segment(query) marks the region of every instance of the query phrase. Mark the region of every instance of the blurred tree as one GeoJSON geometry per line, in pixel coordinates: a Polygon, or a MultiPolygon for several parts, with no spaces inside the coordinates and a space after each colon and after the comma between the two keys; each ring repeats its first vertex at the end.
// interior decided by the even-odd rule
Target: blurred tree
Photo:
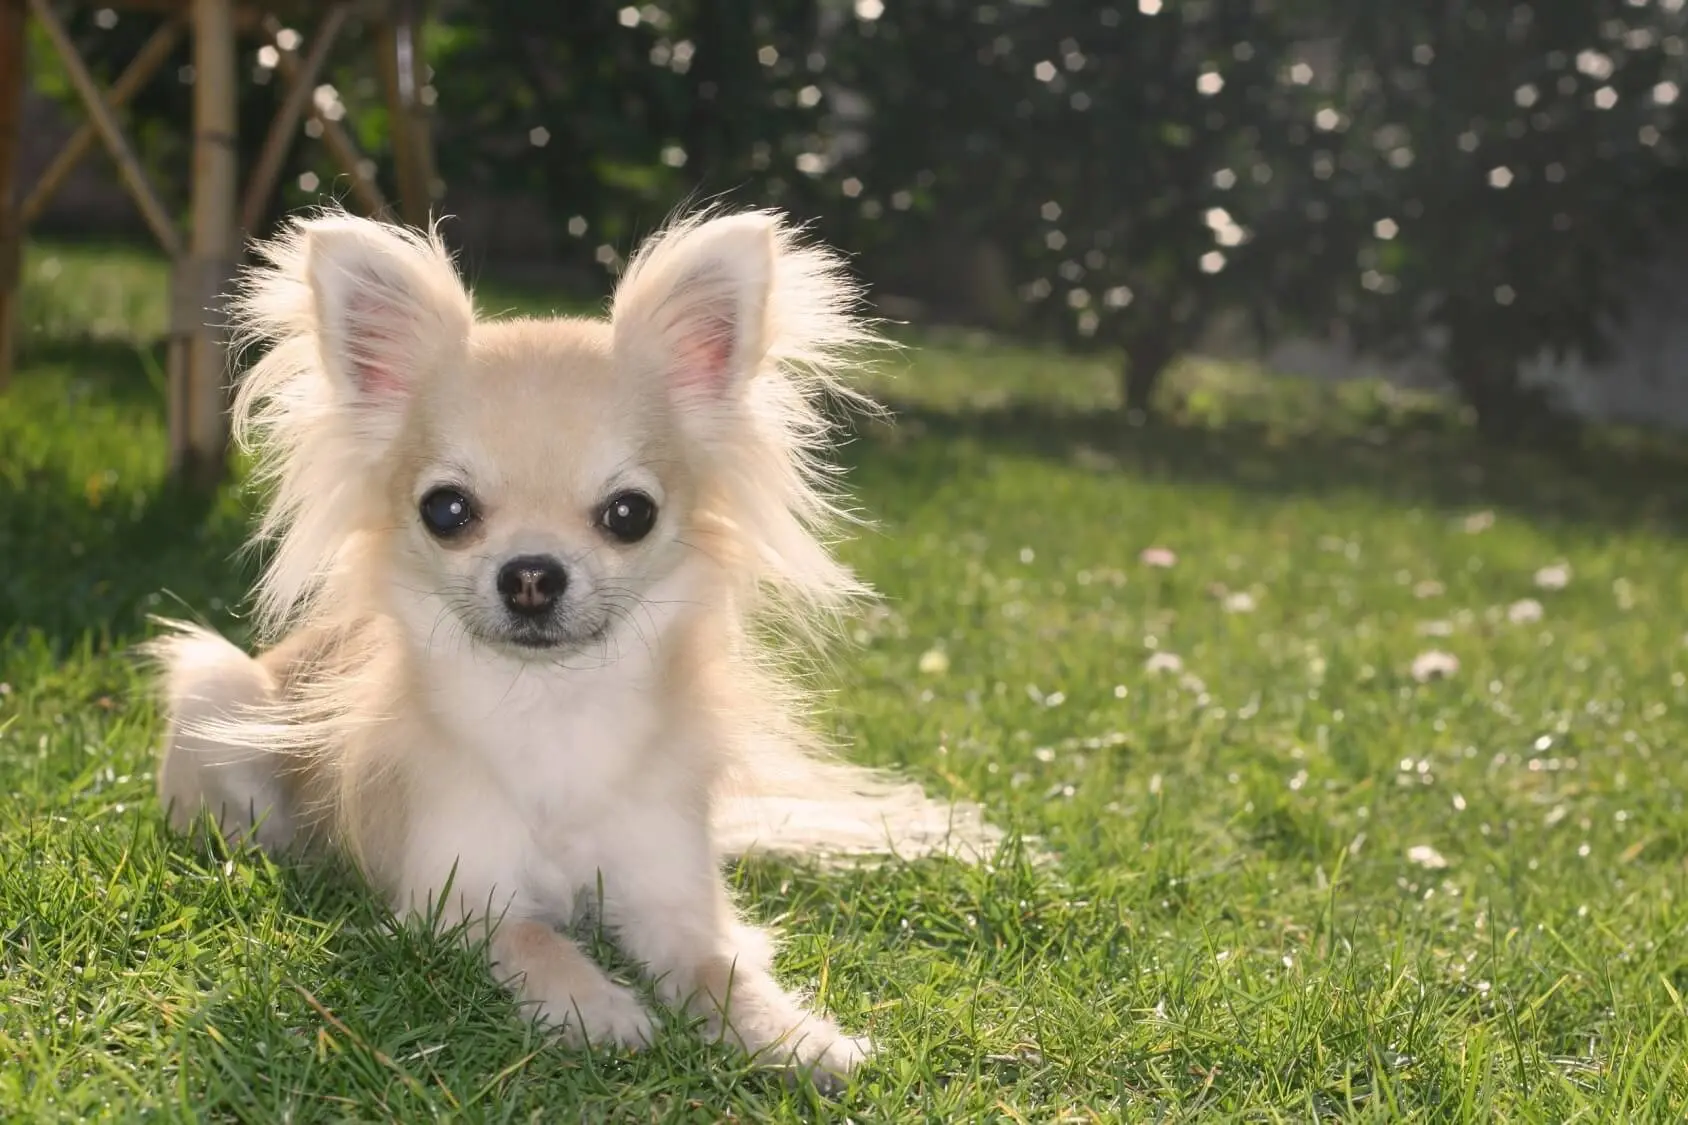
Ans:
{"type": "Polygon", "coordinates": [[[441,5],[434,55],[439,91],[442,173],[449,182],[492,185],[502,192],[518,190],[552,201],[567,234],[561,245],[535,245],[535,251],[616,269],[632,243],[681,200],[733,193],[763,204],[783,204],[803,213],[812,153],[824,111],[814,77],[825,61],[813,51],[817,8],[812,0],[671,0],[640,5],[441,5]]]}
{"type": "Polygon", "coordinates": [[[1323,240],[1297,266],[1310,289],[1329,284],[1326,299],[1364,345],[1387,350],[1438,344],[1447,371],[1490,434],[1514,438],[1549,420],[1550,402],[1524,385],[1519,365],[1543,356],[1607,356],[1644,261],[1683,216],[1684,196],[1677,188],[1683,138],[1677,104],[1685,81],[1683,0],[1465,0],[1455,6],[1332,6],[1314,151],[1293,176],[1323,240]]]}
{"type": "Polygon", "coordinates": [[[620,9],[606,4],[486,5],[459,2],[440,5],[433,60],[440,115],[440,172],[450,185],[489,187],[505,197],[528,195],[548,201],[571,238],[566,245],[550,245],[536,235],[533,248],[537,255],[593,256],[606,266],[628,235],[625,217],[647,211],[676,196],[683,185],[675,154],[685,118],[686,84],[683,75],[692,58],[689,44],[675,52],[666,9],[620,9]]]}
{"type": "Polygon", "coordinates": [[[1103,345],[1123,349],[1122,400],[1131,411],[1147,411],[1166,365],[1198,339],[1213,312],[1268,299],[1250,250],[1253,213],[1277,206],[1269,185],[1298,91],[1277,83],[1288,43],[1265,0],[1138,1],[1127,5],[1057,0],[1035,5],[934,0],[877,6],[869,2],[855,32],[877,48],[852,53],[868,70],[859,81],[875,102],[865,154],[853,164],[868,200],[970,226],[979,239],[1004,247],[1017,291],[1030,307],[1024,325],[1080,347],[1103,345]]]}

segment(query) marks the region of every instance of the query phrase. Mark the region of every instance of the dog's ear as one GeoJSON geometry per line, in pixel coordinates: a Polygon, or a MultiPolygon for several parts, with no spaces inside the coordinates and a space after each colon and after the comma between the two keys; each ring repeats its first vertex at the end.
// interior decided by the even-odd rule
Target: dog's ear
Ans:
{"type": "Polygon", "coordinates": [[[657,373],[683,405],[707,407],[732,401],[768,352],[768,306],[778,244],[776,219],[769,214],[751,213],[679,224],[654,238],[637,253],[615,295],[612,314],[616,352],[638,369],[657,373]]]}
{"type": "Polygon", "coordinates": [[[426,372],[464,345],[473,320],[472,305],[443,246],[436,239],[373,221],[339,215],[308,222],[303,227],[303,267],[315,310],[321,367],[350,405],[375,413],[397,413],[414,393],[426,372]]]}

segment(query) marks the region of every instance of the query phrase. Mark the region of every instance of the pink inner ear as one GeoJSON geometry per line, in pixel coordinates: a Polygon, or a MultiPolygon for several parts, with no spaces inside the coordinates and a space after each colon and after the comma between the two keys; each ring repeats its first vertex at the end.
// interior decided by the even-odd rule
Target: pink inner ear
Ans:
{"type": "Polygon", "coordinates": [[[711,312],[689,317],[677,328],[675,381],[681,388],[721,393],[730,381],[730,368],[736,344],[734,322],[730,315],[711,312]]]}
{"type": "Polygon", "coordinates": [[[394,324],[395,309],[377,294],[362,291],[349,297],[346,313],[347,352],[351,376],[362,393],[379,395],[396,394],[406,389],[402,366],[406,351],[400,329],[394,324]]]}

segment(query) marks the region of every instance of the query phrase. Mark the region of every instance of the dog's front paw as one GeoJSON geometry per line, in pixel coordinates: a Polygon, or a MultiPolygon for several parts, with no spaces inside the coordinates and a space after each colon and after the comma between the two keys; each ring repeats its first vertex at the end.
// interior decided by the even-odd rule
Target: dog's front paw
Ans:
{"type": "Polygon", "coordinates": [[[771,1029],[761,1037],[767,1044],[754,1054],[766,1062],[789,1067],[807,1073],[821,1087],[831,1089],[841,1086],[872,1053],[872,1044],[866,1037],[850,1037],[825,1018],[810,1016],[796,1026],[780,1032],[771,1029]]]}
{"type": "Polygon", "coordinates": [[[793,1062],[802,1069],[809,1071],[818,1077],[822,1076],[841,1081],[846,1079],[873,1054],[871,1042],[865,1037],[840,1036],[834,1039],[811,1038],[801,1042],[793,1052],[793,1062]]]}
{"type": "Polygon", "coordinates": [[[581,994],[543,1004],[540,1013],[542,1018],[558,1030],[564,1042],[572,1048],[612,1046],[635,1050],[650,1044],[654,1038],[652,1017],[635,993],[626,987],[606,981],[581,994]]]}

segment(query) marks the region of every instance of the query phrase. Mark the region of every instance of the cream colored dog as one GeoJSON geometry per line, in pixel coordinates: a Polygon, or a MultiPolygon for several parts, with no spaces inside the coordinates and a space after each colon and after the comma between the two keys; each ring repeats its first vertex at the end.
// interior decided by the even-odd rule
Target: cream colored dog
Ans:
{"type": "Polygon", "coordinates": [[[721,873],[724,857],[758,847],[793,853],[980,853],[998,838],[974,806],[940,804],[910,784],[832,760],[807,731],[784,653],[768,638],[802,639],[866,592],[818,538],[843,513],[829,483],[823,394],[845,394],[838,369],[872,334],[849,312],[856,296],[838,261],[765,212],[679,221],[643,246],[617,289],[610,318],[482,320],[437,238],[332,212],[298,222],[265,246],[233,309],[244,340],[270,346],[239,387],[235,430],[273,491],[259,533],[272,547],[255,599],[270,648],[254,659],[214,634],[178,623],[153,646],[164,667],[169,727],[159,789],[180,829],[207,808],[223,832],[277,850],[325,844],[343,849],[399,912],[436,912],[443,923],[475,922],[499,976],[569,1040],[639,1045],[653,1034],[647,1007],[559,930],[595,902],[607,933],[648,971],[657,996],[704,1018],[711,1031],[770,1061],[846,1075],[869,1050],[775,982],[770,935],[741,922],[721,873]]]}

